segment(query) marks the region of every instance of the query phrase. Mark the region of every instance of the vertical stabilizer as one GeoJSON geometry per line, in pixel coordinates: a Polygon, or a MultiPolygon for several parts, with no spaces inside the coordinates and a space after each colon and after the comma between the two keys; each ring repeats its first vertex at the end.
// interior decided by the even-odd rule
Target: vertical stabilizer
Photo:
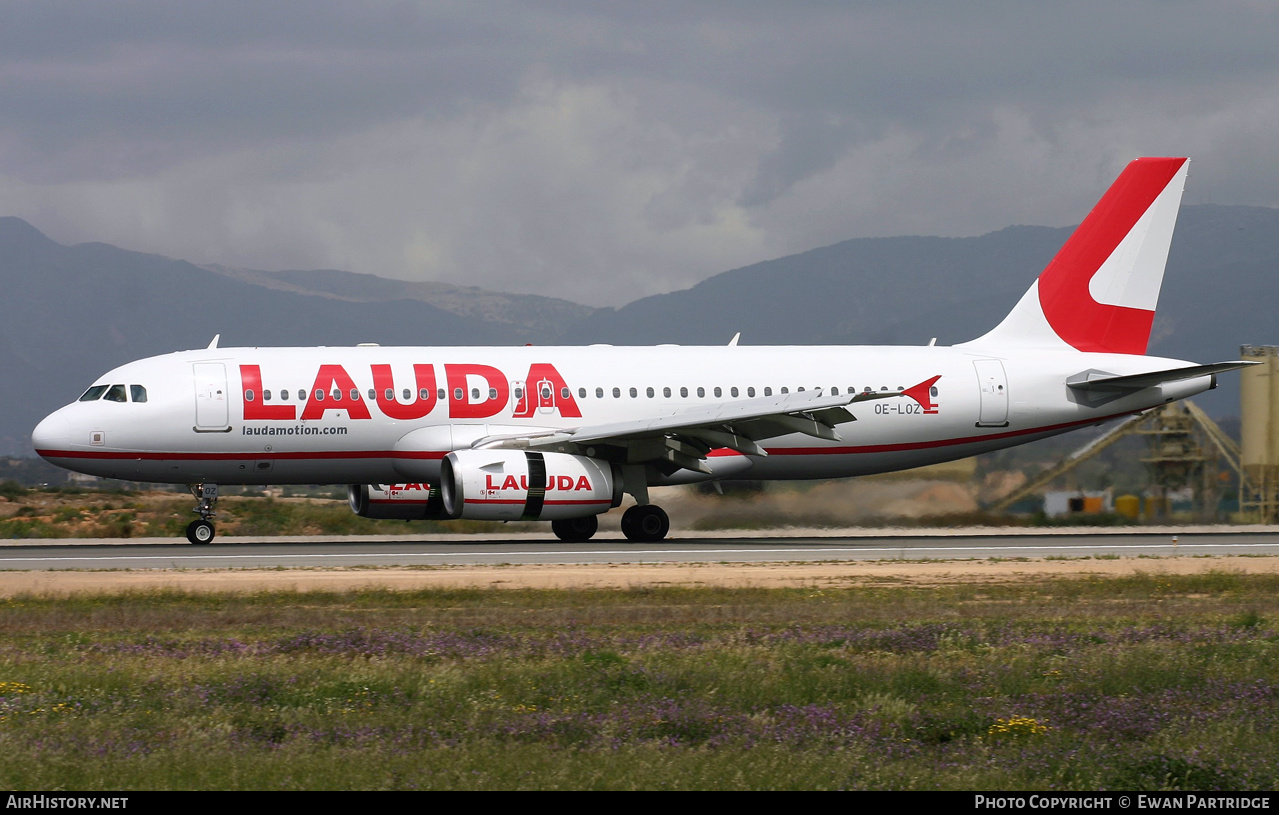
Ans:
{"type": "Polygon", "coordinates": [[[1070,348],[1088,352],[1145,354],[1189,164],[1187,158],[1138,158],[1129,164],[1010,313],[993,331],[965,345],[1070,348]]]}

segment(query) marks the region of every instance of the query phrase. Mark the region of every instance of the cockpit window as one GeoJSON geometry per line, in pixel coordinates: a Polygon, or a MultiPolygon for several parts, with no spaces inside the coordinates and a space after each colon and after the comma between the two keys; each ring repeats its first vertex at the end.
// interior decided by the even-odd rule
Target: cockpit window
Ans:
{"type": "Polygon", "coordinates": [[[111,386],[105,385],[96,385],[91,387],[80,397],[78,401],[89,402],[98,400],[106,391],[111,386]]]}
{"type": "Polygon", "coordinates": [[[143,403],[147,401],[147,392],[144,386],[138,385],[129,385],[130,389],[131,401],[135,403],[143,403]]]}
{"type": "Polygon", "coordinates": [[[127,401],[125,386],[121,384],[110,385],[110,387],[103,399],[110,401],[123,403],[127,401]]]}

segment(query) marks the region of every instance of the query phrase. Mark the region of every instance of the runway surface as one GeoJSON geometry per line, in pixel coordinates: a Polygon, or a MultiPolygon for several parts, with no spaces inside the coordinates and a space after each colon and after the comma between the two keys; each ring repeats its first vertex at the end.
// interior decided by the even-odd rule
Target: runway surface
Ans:
{"type": "Polygon", "coordinates": [[[427,566],[707,563],[828,562],[899,560],[907,561],[988,559],[1279,555],[1279,531],[1241,531],[1227,527],[1217,531],[1154,531],[1029,533],[1025,530],[968,534],[951,530],[926,534],[860,532],[848,535],[804,535],[736,537],[680,537],[653,544],[632,544],[619,537],[601,537],[585,543],[569,544],[533,536],[505,539],[393,540],[363,537],[311,540],[295,538],[223,538],[210,545],[196,546],[167,539],[132,541],[72,540],[29,542],[6,541],[0,547],[0,570],[29,571],[33,570],[340,568],[427,566]]]}

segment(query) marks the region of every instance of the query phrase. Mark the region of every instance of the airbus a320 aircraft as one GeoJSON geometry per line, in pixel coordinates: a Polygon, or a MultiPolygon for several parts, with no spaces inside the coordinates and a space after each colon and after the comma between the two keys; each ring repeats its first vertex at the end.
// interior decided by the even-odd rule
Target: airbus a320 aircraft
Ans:
{"type": "Polygon", "coordinates": [[[742,347],[733,342],[721,347],[479,347],[217,348],[180,352],[133,362],[106,373],[78,399],[45,418],[32,433],[36,452],[57,465],[84,473],[127,480],[190,484],[198,505],[186,535],[193,544],[210,542],[219,484],[348,484],[352,511],[369,518],[547,520],[563,541],[586,541],[597,531],[597,517],[631,495],[636,503],[622,515],[622,531],[632,541],[660,541],[670,529],[666,512],[649,501],[648,487],[725,479],[807,479],[852,476],[917,467],[1016,445],[1138,412],[1215,387],[1217,374],[1249,364],[1237,361],[1208,365],[1144,356],[1189,163],[1186,158],[1140,158],[1128,166],[1004,320],[983,337],[951,347],[742,347]]]}

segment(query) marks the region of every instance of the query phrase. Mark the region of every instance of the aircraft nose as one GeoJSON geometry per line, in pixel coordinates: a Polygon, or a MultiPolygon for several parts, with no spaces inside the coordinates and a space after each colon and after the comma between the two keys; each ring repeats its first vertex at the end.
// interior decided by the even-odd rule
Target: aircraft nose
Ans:
{"type": "Polygon", "coordinates": [[[32,445],[40,455],[44,456],[47,450],[61,450],[66,448],[70,435],[71,426],[67,419],[58,411],[48,416],[38,424],[32,432],[32,445]]]}

